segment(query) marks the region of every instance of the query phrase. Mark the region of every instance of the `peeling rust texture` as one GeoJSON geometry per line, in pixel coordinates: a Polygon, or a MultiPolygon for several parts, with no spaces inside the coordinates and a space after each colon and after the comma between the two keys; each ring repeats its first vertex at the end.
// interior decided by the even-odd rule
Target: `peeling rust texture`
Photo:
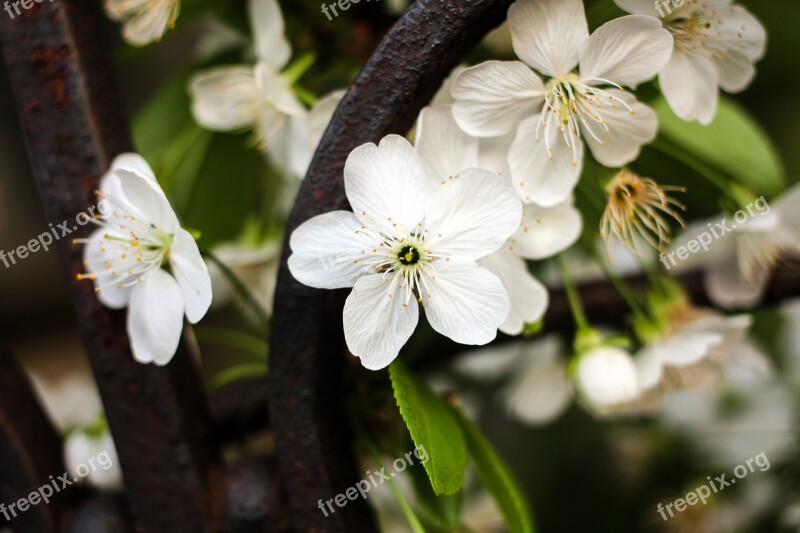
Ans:
{"type": "MultiPolygon", "coordinates": [[[[26,375],[14,357],[4,349],[0,348],[0,435],[0,502],[8,505],[28,496],[50,482],[50,475],[55,478],[65,472],[62,456],[61,440],[41,407],[26,375]]],[[[34,531],[44,533],[53,533],[63,531],[68,511],[78,495],[77,489],[57,493],[51,489],[52,497],[49,504],[41,503],[22,512],[15,508],[18,516],[14,517],[11,510],[6,509],[15,531],[34,531]]],[[[6,521],[0,514],[0,526],[6,521]]]]}
{"type": "MultiPolygon", "coordinates": [[[[71,245],[70,237],[88,235],[92,226],[87,226],[58,241],[58,248],[69,279],[72,298],[83,338],[98,384],[119,453],[136,530],[142,532],[188,531],[197,532],[221,530],[222,486],[219,462],[210,441],[207,403],[197,369],[184,346],[166,369],[138,364],[131,357],[123,311],[111,311],[100,304],[90,283],[77,281],[74,276],[83,270],[80,247],[71,245]]],[[[66,220],[69,228],[76,226],[76,216],[97,202],[94,191],[114,156],[129,149],[131,145],[106,55],[98,3],[81,0],[58,0],[38,3],[18,17],[0,16],[0,42],[14,92],[32,164],[48,217],[54,226],[66,220]]]]}
{"type": "Polygon", "coordinates": [[[360,499],[350,502],[328,518],[316,507],[319,499],[328,500],[356,483],[361,476],[356,465],[344,404],[343,371],[345,364],[341,319],[343,294],[321,291],[305,287],[293,279],[286,266],[288,254],[288,237],[298,225],[318,214],[347,207],[343,181],[344,162],[352,149],[364,143],[377,142],[388,133],[404,134],[412,125],[420,109],[429,102],[441,83],[467,52],[473,49],[484,35],[503,21],[511,0],[418,0],[387,35],[354,83],[338,108],[316,153],[290,218],[277,288],[271,341],[270,416],[274,430],[279,468],[289,502],[293,529],[301,531],[373,531],[376,527],[366,501],[360,499]]]}

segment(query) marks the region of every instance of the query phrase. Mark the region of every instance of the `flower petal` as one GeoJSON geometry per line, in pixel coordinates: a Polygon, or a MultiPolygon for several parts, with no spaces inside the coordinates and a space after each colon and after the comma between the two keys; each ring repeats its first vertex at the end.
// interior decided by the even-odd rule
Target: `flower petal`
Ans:
{"type": "Polygon", "coordinates": [[[724,8],[719,18],[718,28],[720,36],[728,50],[740,54],[754,63],[764,57],[766,49],[766,30],[759,20],[744,7],[736,5],[724,8]]]}
{"type": "Polygon", "coordinates": [[[201,126],[214,131],[233,131],[251,128],[256,124],[257,111],[262,104],[264,97],[256,81],[253,67],[234,66],[217,68],[197,74],[191,78],[188,88],[192,101],[192,112],[195,119],[201,126]]]}
{"type": "MultiPolygon", "coordinates": [[[[70,431],[64,442],[64,453],[65,467],[72,472],[88,471],[84,479],[93,486],[103,490],[123,490],[122,474],[113,439],[110,432],[106,431],[100,435],[92,434],[82,428],[71,428],[76,430],[70,431]],[[91,469],[86,468],[87,461],[92,465],[91,469]],[[96,467],[94,463],[96,458],[100,468],[96,467]]],[[[96,423],[97,414],[96,412],[94,418],[88,425],[96,423]]]]}
{"type": "Polygon", "coordinates": [[[625,101],[632,111],[619,104],[615,107],[603,107],[602,114],[609,132],[596,128],[596,134],[600,137],[600,142],[584,131],[584,139],[592,152],[595,159],[603,165],[611,168],[624,166],[637,158],[641,150],[642,145],[650,143],[655,139],[658,127],[658,121],[655,112],[647,106],[639,102],[631,94],[613,89],[607,92],[625,101]]]}
{"type": "Polygon", "coordinates": [[[581,213],[573,205],[571,199],[567,201],[549,208],[541,207],[534,204],[527,204],[523,206],[522,222],[520,227],[511,239],[509,245],[512,250],[518,255],[528,259],[537,260],[551,257],[571,247],[579,238],[583,228],[581,213]]]}
{"type": "Polygon", "coordinates": [[[415,150],[406,139],[397,135],[389,135],[381,140],[378,146],[371,143],[363,145],[353,150],[348,157],[344,170],[345,188],[349,202],[359,220],[364,224],[378,228],[386,235],[393,235],[396,231],[395,225],[399,225],[409,231],[415,229],[425,216],[425,201],[436,180],[428,177],[415,150]]]}
{"type": "MultiPolygon", "coordinates": [[[[512,382],[503,393],[504,401],[507,409],[520,420],[529,424],[546,424],[558,418],[571,404],[572,393],[570,384],[566,378],[566,365],[563,359],[554,351],[543,348],[544,353],[537,353],[538,357],[532,359],[527,366],[520,371],[512,382]]],[[[559,345],[558,339],[546,339],[551,344],[559,345]]]]}
{"type": "Polygon", "coordinates": [[[633,359],[629,354],[620,349],[607,346],[601,346],[581,355],[577,363],[576,372],[577,387],[590,406],[602,414],[609,412],[611,408],[635,399],[639,392],[638,376],[633,359]]]}
{"type": "Polygon", "coordinates": [[[517,335],[521,334],[526,324],[534,323],[541,319],[549,304],[549,296],[546,288],[530,273],[524,260],[507,250],[500,250],[479,260],[478,264],[493,273],[500,279],[508,294],[510,303],[509,315],[499,330],[508,335],[517,335]]]}
{"type": "Polygon", "coordinates": [[[705,288],[710,299],[717,305],[725,309],[746,308],[752,307],[760,301],[766,289],[769,278],[769,271],[761,272],[759,278],[751,283],[745,278],[737,261],[733,260],[726,263],[716,265],[706,271],[705,279],[705,288]]]}
{"type": "Polygon", "coordinates": [[[248,7],[249,16],[255,42],[255,51],[260,60],[269,64],[277,72],[285,66],[291,55],[291,47],[284,34],[284,20],[278,3],[274,0],[250,0],[248,7]]]}
{"type": "Polygon", "coordinates": [[[439,89],[432,99],[429,105],[431,107],[436,107],[442,105],[452,105],[454,101],[452,94],[452,88],[455,80],[462,72],[468,68],[468,67],[462,64],[455,67],[444,81],[439,89]]]}
{"type": "Polygon", "coordinates": [[[484,348],[470,350],[463,355],[457,356],[452,367],[458,375],[480,383],[488,383],[498,381],[516,368],[517,364],[522,357],[525,345],[520,342],[510,342],[501,344],[493,344],[484,348]]]}
{"type": "Polygon", "coordinates": [[[259,149],[264,152],[271,158],[271,162],[277,166],[283,172],[289,172],[282,166],[287,160],[282,158],[286,149],[284,145],[292,136],[290,120],[292,117],[281,111],[275,107],[269,102],[265,102],[258,110],[256,118],[256,138],[259,149]]]}
{"type": "Polygon", "coordinates": [[[685,331],[670,338],[661,345],[659,352],[664,363],[676,367],[684,367],[697,363],[709,355],[710,350],[714,347],[719,345],[724,341],[724,337],[723,333],[716,331],[699,329],[694,331],[685,331]]]}
{"type": "Polygon", "coordinates": [[[345,94],[345,90],[336,90],[320,98],[310,111],[309,116],[309,135],[308,144],[313,155],[327,128],[332,118],[334,113],[345,94]]]}
{"type": "Polygon", "coordinates": [[[577,64],[579,51],[584,42],[589,38],[588,27],[582,0],[518,0],[508,9],[508,22],[511,30],[513,47],[516,55],[526,63],[540,72],[549,76],[559,77],[571,72],[577,64]]]}
{"type": "MultiPolygon", "coordinates": [[[[121,9],[127,15],[131,15],[124,24],[122,33],[125,40],[135,46],[144,46],[156,41],[160,41],[169,26],[174,22],[178,15],[180,4],[179,0],[166,1],[157,4],[149,3],[143,11],[137,11],[135,7],[122,7],[121,9]]],[[[114,9],[109,12],[119,11],[118,9],[114,9]]]]}
{"type": "Polygon", "coordinates": [[[268,139],[266,146],[270,159],[284,173],[301,179],[305,176],[316,149],[341,99],[344,95],[344,91],[335,91],[321,98],[308,113],[292,115],[287,118],[279,119],[277,125],[283,124],[276,128],[276,124],[268,122],[275,119],[266,113],[261,119],[263,139],[268,139]],[[271,126],[275,129],[275,133],[266,133],[271,126]]]}
{"type": "Polygon", "coordinates": [[[651,16],[629,15],[610,21],[598,28],[584,44],[580,52],[580,74],[584,82],[603,80],[609,80],[618,84],[633,87],[654,77],[670,58],[673,46],[673,37],[667,30],[663,29],[659,21],[651,16]]]}
{"type": "Polygon", "coordinates": [[[300,101],[292,89],[288,81],[284,78],[269,64],[261,61],[256,67],[255,72],[255,77],[258,84],[265,97],[271,105],[284,114],[296,116],[302,116],[307,113],[306,109],[300,101]]]}
{"type": "Polygon", "coordinates": [[[726,91],[730,93],[737,93],[741,92],[748,87],[755,77],[756,70],[752,62],[747,58],[741,54],[734,52],[730,52],[723,58],[713,58],[714,65],[716,69],[719,86],[726,91]]]}
{"type": "Polygon", "coordinates": [[[108,254],[105,250],[105,240],[104,235],[109,232],[104,228],[96,230],[89,238],[89,242],[84,249],[84,260],[90,274],[94,274],[94,286],[102,289],[97,292],[98,299],[106,306],[113,309],[121,309],[127,306],[130,300],[131,287],[119,287],[131,280],[123,280],[111,282],[114,278],[108,274],[102,274],[108,269],[104,267],[108,258],[108,254]]]}
{"type": "Polygon", "coordinates": [[[520,125],[515,140],[509,152],[509,163],[513,185],[525,203],[535,202],[543,206],[552,206],[563,202],[568,199],[578,180],[582,169],[584,145],[581,141],[576,142],[576,152],[573,158],[573,152],[565,145],[557,128],[553,127],[544,128],[544,134],[548,135],[553,154],[548,153],[547,145],[544,139],[537,139],[536,135],[537,125],[540,119],[540,114],[524,120],[520,125]]]}
{"type": "Polygon", "coordinates": [[[198,246],[191,234],[180,227],[175,234],[169,256],[173,274],[179,285],[183,296],[186,316],[192,324],[197,323],[206,313],[212,301],[212,292],[211,279],[206,265],[200,253],[198,246]]]}
{"type": "Polygon", "coordinates": [[[361,262],[378,243],[361,231],[362,225],[353,213],[346,211],[334,211],[317,216],[305,222],[294,231],[290,240],[290,246],[293,253],[288,260],[288,267],[295,279],[310,287],[325,289],[353,287],[358,279],[372,271],[372,267],[361,262]]]}
{"type": "Polygon", "coordinates": [[[113,173],[118,169],[126,169],[134,172],[153,183],[157,183],[157,180],[152,169],[146,160],[140,155],[136,153],[122,153],[113,160],[109,173],[113,173]]]}
{"type": "Polygon", "coordinates": [[[124,169],[116,169],[115,174],[119,177],[124,196],[132,207],[142,215],[142,219],[156,228],[167,233],[174,233],[180,226],[176,215],[160,186],[156,183],[141,176],[132,170],[124,169]]]}
{"type": "MultiPolygon", "coordinates": [[[[265,148],[271,162],[285,175],[300,179],[304,177],[310,163],[313,154],[309,145],[310,128],[308,116],[285,116],[281,127],[274,133],[267,134],[263,137],[266,142],[265,148]]],[[[262,120],[268,120],[265,115],[262,120]]]]}
{"type": "Polygon", "coordinates": [[[639,386],[642,391],[647,391],[660,385],[664,374],[664,363],[659,351],[656,346],[651,344],[644,347],[637,353],[635,360],[636,370],[639,386]]]}
{"type": "Polygon", "coordinates": [[[659,79],[662,91],[673,112],[682,119],[687,121],[696,120],[703,124],[709,124],[716,114],[718,99],[718,75],[713,62],[710,58],[686,54],[680,51],[676,50],[669,62],[660,74],[659,79]]]}
{"type": "MultiPolygon", "coordinates": [[[[673,242],[669,248],[669,252],[659,257],[660,261],[667,270],[678,272],[685,272],[707,266],[735,261],[737,236],[733,233],[725,233],[725,229],[719,231],[720,235],[716,238],[717,233],[716,222],[723,221],[724,217],[721,213],[718,217],[691,223],[673,242]],[[710,242],[706,243],[702,250],[691,254],[688,250],[690,241],[705,242],[706,238],[701,235],[706,234],[710,242]],[[684,254],[677,254],[681,248],[688,249],[684,254]],[[683,260],[679,255],[684,255],[683,260]]],[[[695,249],[699,249],[699,245],[692,245],[695,249]]]]}
{"type": "Polygon", "coordinates": [[[363,366],[371,370],[378,370],[386,367],[396,358],[400,350],[410,337],[414,330],[418,321],[419,311],[417,303],[413,299],[405,306],[401,293],[391,286],[390,280],[379,274],[362,276],[356,283],[344,306],[343,317],[345,339],[349,350],[360,359],[363,366]]]}
{"type": "Polygon", "coordinates": [[[451,106],[439,106],[434,108],[428,107],[423,109],[419,116],[417,124],[417,134],[415,146],[425,168],[428,176],[441,180],[445,180],[449,177],[457,175],[460,171],[477,166],[479,142],[477,138],[469,136],[460,129],[454,119],[451,106]]]}
{"type": "Polygon", "coordinates": [[[545,91],[541,79],[524,64],[520,62],[487,61],[474,67],[469,68],[460,73],[453,84],[452,94],[455,100],[453,107],[453,114],[460,128],[470,135],[478,137],[490,137],[499,136],[514,130],[522,119],[533,113],[542,101],[545,91]]]}
{"type": "Polygon", "coordinates": [[[163,270],[158,268],[132,289],[128,314],[127,328],[134,357],[140,363],[154,363],[165,366],[172,358],[177,350],[183,326],[184,306],[183,296],[177,280],[163,270]]]}
{"type": "Polygon", "coordinates": [[[508,156],[510,148],[516,136],[516,131],[513,130],[504,135],[496,137],[488,137],[479,139],[479,145],[478,162],[475,166],[479,168],[483,168],[499,175],[503,177],[503,183],[508,186],[511,186],[511,176],[508,167],[508,156]]]}
{"type": "Polygon", "coordinates": [[[467,169],[451,179],[444,179],[438,186],[437,194],[432,197],[425,224],[431,235],[426,240],[426,245],[439,257],[445,256],[471,260],[475,260],[499,249],[520,225],[522,207],[518,196],[511,188],[504,186],[497,175],[482,169],[467,169]]]}
{"type": "Polygon", "coordinates": [[[476,345],[486,344],[496,337],[498,327],[504,323],[508,315],[510,306],[508,296],[499,278],[487,270],[472,263],[454,263],[441,260],[432,263],[435,267],[435,275],[428,270],[422,270],[422,276],[428,293],[423,296],[423,302],[428,320],[434,330],[461,344],[476,345]]]}

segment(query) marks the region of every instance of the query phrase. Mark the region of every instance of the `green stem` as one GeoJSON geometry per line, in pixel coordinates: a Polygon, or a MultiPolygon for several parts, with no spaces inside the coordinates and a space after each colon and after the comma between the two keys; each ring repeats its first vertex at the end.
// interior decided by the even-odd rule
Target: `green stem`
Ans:
{"type": "Polygon", "coordinates": [[[301,78],[314,63],[316,60],[315,54],[308,52],[287,66],[281,74],[284,79],[288,81],[290,86],[295,85],[297,81],[301,78]]]}
{"type": "Polygon", "coordinates": [[[298,98],[304,103],[312,108],[317,102],[317,98],[310,92],[304,88],[299,85],[294,85],[293,89],[298,98]]]}
{"type": "Polygon", "coordinates": [[[599,251],[595,247],[593,254],[596,260],[603,270],[606,276],[611,282],[615,288],[635,314],[645,316],[644,308],[641,305],[629,287],[617,274],[613,272],[605,259],[599,251]]]}
{"type": "Polygon", "coordinates": [[[575,322],[579,330],[589,329],[590,327],[583,308],[580,298],[568,269],[564,254],[559,254],[557,259],[559,270],[575,322]]]}
{"type": "Polygon", "coordinates": [[[206,251],[201,251],[202,255],[208,259],[218,267],[220,271],[231,284],[245,303],[256,315],[261,322],[265,330],[268,330],[270,321],[267,312],[264,310],[244,284],[227,266],[210,252],[206,251]]]}

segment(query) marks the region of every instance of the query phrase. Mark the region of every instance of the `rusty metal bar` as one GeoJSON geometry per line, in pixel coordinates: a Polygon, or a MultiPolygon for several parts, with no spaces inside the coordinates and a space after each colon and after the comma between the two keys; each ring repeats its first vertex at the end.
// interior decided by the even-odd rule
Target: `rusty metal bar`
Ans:
{"type": "Polygon", "coordinates": [[[15,531],[32,531],[47,533],[64,531],[67,512],[78,497],[77,490],[54,493],[48,504],[41,503],[23,510],[9,507],[51,481],[51,477],[55,478],[65,472],[62,443],[60,438],[41,407],[26,375],[16,359],[6,349],[0,348],[0,436],[0,501],[4,506],[0,511],[0,525],[8,518],[15,531]]]}
{"type": "MultiPolygon", "coordinates": [[[[279,470],[286,487],[293,528],[303,531],[372,531],[376,529],[366,502],[357,499],[327,518],[317,507],[318,500],[332,498],[357,481],[357,471],[344,403],[343,370],[345,366],[341,327],[342,293],[328,293],[303,286],[293,279],[286,266],[288,247],[285,243],[276,296],[271,342],[270,417],[274,428],[279,470]]],[[[418,0],[383,40],[339,106],[315,155],[288,224],[287,238],[298,225],[316,215],[347,206],[342,173],[346,158],[352,149],[364,143],[378,141],[387,134],[408,132],[421,108],[428,103],[444,78],[485,34],[504,20],[510,0],[418,0]]]]}
{"type": "MultiPolygon", "coordinates": [[[[185,347],[180,349],[173,362],[166,368],[139,365],[131,356],[123,312],[114,312],[102,307],[89,284],[75,281],[75,275],[82,271],[81,250],[64,238],[57,243],[69,280],[73,303],[119,453],[136,529],[143,532],[186,531],[201,532],[221,529],[222,486],[220,469],[210,438],[207,403],[195,365],[185,347]]],[[[114,156],[130,148],[129,134],[116,93],[104,43],[99,5],[85,0],[58,0],[34,4],[17,17],[0,16],[0,40],[35,174],[49,220],[55,225],[70,220],[96,202],[94,191],[114,156]]],[[[86,236],[83,229],[69,236],[86,236]]]]}

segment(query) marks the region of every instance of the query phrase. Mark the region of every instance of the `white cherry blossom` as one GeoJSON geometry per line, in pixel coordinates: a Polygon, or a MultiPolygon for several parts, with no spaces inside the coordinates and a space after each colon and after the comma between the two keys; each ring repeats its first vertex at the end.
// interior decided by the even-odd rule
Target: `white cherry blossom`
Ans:
{"type": "MultiPolygon", "coordinates": [[[[545,312],[548,302],[548,295],[544,286],[529,272],[524,259],[542,259],[556,254],[574,244],[581,232],[582,222],[579,212],[568,201],[551,208],[543,208],[532,204],[524,206],[521,225],[501,250],[480,259],[478,263],[498,276],[503,283],[510,297],[511,309],[507,320],[499,329],[506,334],[516,335],[522,332],[525,324],[538,321],[545,312]]],[[[509,136],[487,139],[479,139],[468,135],[459,128],[453,117],[450,106],[427,107],[421,112],[417,126],[416,148],[429,175],[444,181],[467,168],[483,168],[496,174],[498,182],[511,186],[505,161],[511,140],[509,136]]]]}
{"type": "Polygon", "coordinates": [[[382,369],[392,362],[415,328],[419,313],[417,301],[423,304],[429,322],[436,331],[462,344],[481,345],[491,341],[509,314],[508,295],[498,277],[474,262],[500,248],[518,227],[521,215],[521,204],[515,192],[500,183],[496,176],[486,170],[470,169],[443,180],[437,175],[430,176],[413,147],[402,137],[390,134],[377,145],[367,144],[356,148],[348,157],[344,171],[346,194],[354,212],[336,211],[316,216],[296,229],[291,236],[289,269],[298,281],[311,287],[329,289],[353,287],[344,307],[343,319],[345,338],[350,351],[369,369],[382,369]]]}
{"type": "Polygon", "coordinates": [[[181,5],[181,0],[105,0],[105,10],[109,17],[114,21],[123,23],[122,35],[125,40],[135,46],[144,46],[160,40],[169,28],[173,28],[179,14],[181,5]]]}
{"type": "Polygon", "coordinates": [[[510,413],[523,422],[533,425],[542,425],[550,423],[562,415],[572,403],[572,386],[567,377],[567,363],[563,343],[559,337],[551,335],[534,342],[527,342],[523,348],[523,364],[519,364],[511,376],[511,381],[504,389],[502,393],[504,404],[510,413]]]}
{"type": "Polygon", "coordinates": [[[800,198],[800,186],[793,186],[770,205],[762,198],[751,204],[752,217],[745,209],[737,212],[739,219],[726,219],[723,215],[690,225],[670,248],[670,252],[662,258],[662,263],[670,267],[670,273],[678,273],[700,268],[705,271],[705,287],[709,297],[717,305],[728,309],[752,307],[762,298],[771,277],[772,269],[782,258],[800,255],[800,212],[796,209],[800,198]],[[703,233],[708,233],[708,252],[701,248],[681,261],[676,251],[685,247],[703,233]],[[718,238],[711,239],[712,234],[718,238]]]}
{"type": "Polygon", "coordinates": [[[635,400],[641,392],[635,364],[630,354],[623,349],[612,346],[601,345],[580,355],[575,366],[575,385],[580,398],[592,409],[599,414],[609,414],[621,407],[635,400]]]}
{"type": "Polygon", "coordinates": [[[107,429],[101,433],[97,434],[92,432],[76,431],[68,436],[64,445],[64,451],[65,465],[69,471],[81,475],[86,474],[79,481],[84,480],[91,485],[102,490],[118,490],[123,488],[122,470],[119,461],[114,441],[110,432],[107,429]]]}
{"type": "Polygon", "coordinates": [[[672,49],[672,36],[652,17],[636,15],[623,17],[603,24],[590,37],[582,0],[518,0],[509,8],[508,17],[515,53],[522,61],[489,61],[461,72],[453,87],[454,115],[462,129],[473,136],[488,137],[517,132],[508,157],[513,183],[524,201],[552,207],[569,197],[581,173],[585,143],[599,163],[611,167],[620,167],[636,159],[642,146],[655,138],[657,123],[656,114],[622,87],[633,87],[655,76],[668,60],[672,49]],[[546,84],[531,68],[550,78],[546,84]]]}
{"type": "MultiPolygon", "coordinates": [[[[253,245],[243,242],[229,242],[216,246],[212,251],[214,257],[225,265],[251,292],[256,301],[262,309],[271,314],[274,293],[276,285],[280,253],[280,243],[275,240],[269,240],[259,245],[253,245]]],[[[210,275],[213,291],[212,309],[220,308],[234,300],[241,305],[235,289],[229,280],[215,263],[207,260],[206,262],[210,275]]],[[[247,316],[255,320],[251,309],[247,309],[247,316]]]]}
{"type": "Polygon", "coordinates": [[[83,260],[88,273],[78,275],[79,279],[93,280],[100,302],[113,309],[128,308],[127,328],[134,357],[140,362],[163,365],[169,362],[176,351],[182,330],[184,314],[191,323],[197,323],[206,313],[212,300],[211,283],[207,268],[192,235],[181,227],[177,217],[147,162],[137,154],[124,154],[115,159],[110,170],[102,179],[99,194],[110,205],[101,219],[90,219],[101,227],[88,238],[74,241],[86,244],[83,260]]]}
{"type": "Polygon", "coordinates": [[[280,8],[275,0],[252,0],[248,3],[258,62],[255,66],[243,65],[219,67],[196,74],[189,82],[189,92],[192,99],[192,111],[196,121],[209,130],[228,132],[255,130],[258,146],[282,172],[299,177],[304,176],[314,150],[343,93],[339,91],[322,98],[310,113],[293,92],[290,81],[280,74],[291,56],[291,47],[284,34],[284,23],[280,8]]]}
{"type": "Polygon", "coordinates": [[[685,0],[678,6],[658,6],[660,13],[650,0],[615,0],[618,6],[631,13],[661,18],[663,25],[674,37],[674,45],[671,58],[659,75],[661,88],[674,113],[686,121],[696,120],[703,124],[709,124],[716,115],[720,88],[730,93],[742,92],[755,78],[755,64],[765,54],[766,32],[761,23],[744,7],[733,4],[732,0],[685,0]]]}
{"type": "Polygon", "coordinates": [[[671,389],[714,384],[720,373],[716,371],[734,347],[744,339],[751,324],[751,317],[746,315],[726,317],[711,310],[697,309],[687,305],[678,307],[668,317],[665,330],[649,339],[636,355],[637,369],[640,381],[640,385],[643,390],[655,390],[659,397],[671,389]]]}

